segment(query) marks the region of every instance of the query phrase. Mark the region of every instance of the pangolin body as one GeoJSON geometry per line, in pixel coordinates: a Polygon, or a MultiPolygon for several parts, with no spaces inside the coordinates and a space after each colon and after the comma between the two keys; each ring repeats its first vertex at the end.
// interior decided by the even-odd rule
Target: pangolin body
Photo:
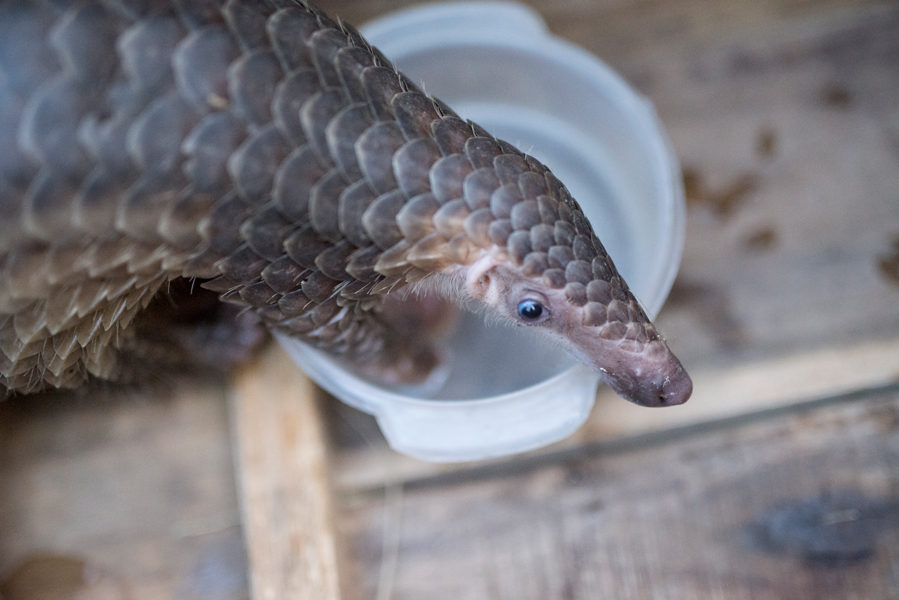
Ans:
{"type": "Polygon", "coordinates": [[[423,355],[414,339],[390,342],[395,333],[381,314],[385,296],[422,284],[462,300],[485,304],[507,319],[535,327],[566,344],[626,398],[645,405],[679,404],[688,398],[693,385],[615,269],[576,201],[544,165],[458,116],[449,107],[422,92],[352,28],[300,0],[56,0],[10,0],[0,6],[0,386],[21,393],[78,386],[89,377],[116,379],[119,351],[133,337],[132,319],[176,278],[197,279],[227,302],[250,308],[268,327],[361,362],[379,360],[382,366],[423,355]]]}

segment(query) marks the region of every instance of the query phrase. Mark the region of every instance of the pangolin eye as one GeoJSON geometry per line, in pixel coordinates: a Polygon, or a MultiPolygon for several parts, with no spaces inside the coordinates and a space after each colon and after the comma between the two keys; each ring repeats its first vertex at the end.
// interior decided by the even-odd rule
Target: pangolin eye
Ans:
{"type": "Polygon", "coordinates": [[[533,300],[524,300],[518,304],[518,313],[521,318],[527,321],[535,321],[541,317],[544,313],[544,307],[539,303],[533,300]]]}

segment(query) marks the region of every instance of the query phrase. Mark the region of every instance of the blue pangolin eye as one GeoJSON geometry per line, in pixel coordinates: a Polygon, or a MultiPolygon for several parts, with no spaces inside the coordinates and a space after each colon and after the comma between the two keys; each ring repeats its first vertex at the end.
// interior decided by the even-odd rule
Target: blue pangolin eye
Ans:
{"type": "Polygon", "coordinates": [[[538,319],[543,315],[544,307],[539,303],[533,300],[524,300],[518,304],[518,313],[521,318],[528,321],[534,321],[538,319]]]}

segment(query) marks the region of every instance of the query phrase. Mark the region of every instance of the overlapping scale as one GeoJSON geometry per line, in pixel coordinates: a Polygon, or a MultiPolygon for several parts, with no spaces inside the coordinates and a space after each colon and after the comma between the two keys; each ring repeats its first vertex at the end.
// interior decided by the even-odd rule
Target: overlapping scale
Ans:
{"type": "Polygon", "coordinates": [[[87,0],[55,12],[38,0],[23,0],[0,6],[0,135],[15,142],[0,150],[0,389],[29,392],[48,386],[72,387],[90,377],[118,377],[118,351],[137,347],[130,324],[169,280],[198,276],[225,301],[252,308],[267,324],[331,351],[362,355],[397,347],[379,314],[381,296],[492,252],[582,307],[585,324],[598,327],[604,337],[637,346],[659,338],[603,250],[575,200],[545,166],[420,91],[349,26],[339,24],[303,1],[163,0],[150,4],[125,0],[87,0]]]}

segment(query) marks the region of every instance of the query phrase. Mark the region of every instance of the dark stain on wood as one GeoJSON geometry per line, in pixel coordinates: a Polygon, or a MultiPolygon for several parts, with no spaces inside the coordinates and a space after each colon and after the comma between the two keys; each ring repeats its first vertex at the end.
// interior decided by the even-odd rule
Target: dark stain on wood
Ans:
{"type": "Polygon", "coordinates": [[[709,197],[709,202],[714,209],[716,213],[723,217],[731,216],[747,200],[748,196],[758,188],[759,182],[759,177],[755,174],[749,173],[738,176],[722,189],[712,192],[709,197]]]}
{"type": "Polygon", "coordinates": [[[704,178],[698,170],[692,167],[685,167],[682,172],[683,183],[685,190],[685,198],[688,205],[701,205],[709,207],[719,218],[727,218],[733,216],[753,192],[759,187],[760,179],[756,173],[745,173],[737,176],[724,186],[718,189],[710,189],[705,185],[704,178]]]}
{"type": "Polygon", "coordinates": [[[757,156],[763,159],[770,159],[774,157],[776,153],[778,140],[776,130],[772,127],[764,127],[758,132],[756,140],[756,152],[757,156]]]}
{"type": "Polygon", "coordinates": [[[582,461],[574,461],[568,465],[564,472],[564,481],[566,485],[574,487],[585,485],[590,482],[590,473],[587,465],[582,461]]]}
{"type": "Polygon", "coordinates": [[[747,333],[733,312],[730,300],[725,291],[711,284],[689,281],[679,277],[674,283],[667,301],[667,307],[688,307],[699,316],[698,322],[704,327],[708,329],[722,347],[729,349],[734,349],[743,345],[747,342],[747,333]]]}
{"type": "Polygon", "coordinates": [[[778,232],[773,226],[767,226],[759,229],[749,235],[745,240],[744,245],[747,250],[753,252],[762,252],[771,250],[778,244],[778,232]]]}
{"type": "Polygon", "coordinates": [[[126,598],[119,585],[80,557],[74,556],[45,554],[32,556],[16,567],[0,585],[0,597],[4,600],[70,600],[76,598],[103,598],[103,600],[122,600],[126,598]]]}
{"type": "Polygon", "coordinates": [[[879,539],[884,530],[899,526],[899,502],[893,499],[871,498],[856,490],[841,490],[816,496],[787,501],[764,512],[745,529],[755,549],[774,554],[793,556],[812,566],[831,567],[870,559],[875,555],[879,539]]]}
{"type": "Polygon", "coordinates": [[[877,261],[878,271],[884,280],[893,285],[899,286],[899,234],[895,234],[891,244],[892,248],[889,254],[877,257],[877,261]]]}
{"type": "Polygon", "coordinates": [[[836,82],[831,82],[824,85],[820,91],[820,100],[823,105],[829,108],[844,110],[851,108],[853,103],[853,96],[850,90],[843,84],[836,82]]]}
{"type": "Polygon", "coordinates": [[[688,205],[701,204],[705,202],[705,189],[702,176],[696,168],[692,167],[684,167],[682,171],[682,177],[685,195],[685,199],[688,205]]]}

